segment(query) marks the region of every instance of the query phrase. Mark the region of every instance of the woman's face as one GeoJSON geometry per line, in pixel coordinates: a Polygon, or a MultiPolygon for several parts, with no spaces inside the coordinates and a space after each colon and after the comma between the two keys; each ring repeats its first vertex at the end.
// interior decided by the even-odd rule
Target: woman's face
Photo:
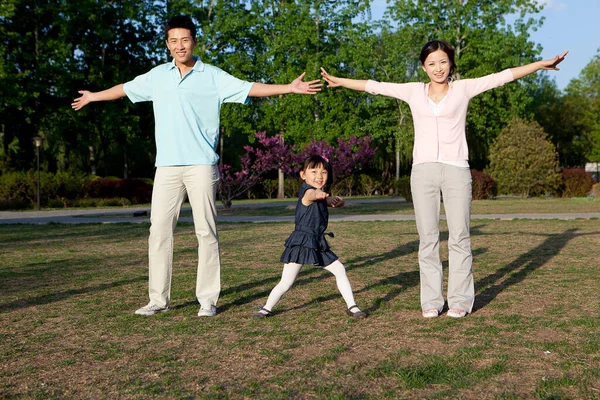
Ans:
{"type": "Polygon", "coordinates": [[[447,82],[450,70],[451,64],[450,60],[448,56],[444,51],[440,50],[436,50],[428,55],[422,67],[427,74],[429,78],[432,82],[439,83],[443,83],[447,82]]]}

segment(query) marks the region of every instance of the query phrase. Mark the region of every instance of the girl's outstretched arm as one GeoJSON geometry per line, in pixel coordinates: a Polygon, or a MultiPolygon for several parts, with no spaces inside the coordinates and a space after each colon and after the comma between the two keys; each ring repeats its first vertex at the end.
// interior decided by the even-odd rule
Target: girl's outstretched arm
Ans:
{"type": "Polygon", "coordinates": [[[564,59],[568,53],[568,50],[563,53],[554,57],[555,58],[539,61],[518,67],[512,68],[511,69],[515,80],[523,77],[532,73],[536,72],[541,69],[546,70],[554,70],[558,71],[557,65],[561,63],[564,59]]]}
{"type": "Polygon", "coordinates": [[[365,91],[367,80],[358,80],[346,78],[340,78],[333,76],[329,74],[321,66],[321,74],[324,79],[327,83],[329,87],[337,87],[339,86],[354,90],[361,91],[365,91]]]}
{"type": "Polygon", "coordinates": [[[340,208],[344,206],[345,204],[345,202],[343,198],[339,196],[336,196],[332,197],[328,197],[327,200],[327,204],[329,207],[336,208],[340,208]]]}
{"type": "Polygon", "coordinates": [[[74,99],[74,101],[71,105],[74,110],[79,110],[91,102],[100,101],[105,101],[114,100],[127,96],[123,88],[124,84],[120,84],[108,89],[98,92],[78,91],[82,96],[78,98],[74,99]]]}
{"type": "Polygon", "coordinates": [[[310,205],[313,201],[325,199],[329,196],[329,194],[319,189],[309,189],[307,190],[306,190],[302,199],[302,203],[306,206],[310,205]]]}

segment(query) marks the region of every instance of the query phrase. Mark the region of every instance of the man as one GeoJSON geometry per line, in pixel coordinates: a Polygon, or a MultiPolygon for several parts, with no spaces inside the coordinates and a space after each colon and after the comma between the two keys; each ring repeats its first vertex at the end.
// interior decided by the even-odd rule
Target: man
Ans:
{"type": "Polygon", "coordinates": [[[135,312],[139,315],[152,315],[169,310],[173,251],[173,234],[182,204],[187,194],[192,209],[196,235],[199,243],[196,295],[200,305],[198,316],[216,316],[216,305],[220,292],[220,260],[215,201],[217,183],[219,179],[218,156],[215,151],[218,141],[221,105],[228,102],[247,103],[248,97],[263,97],[291,93],[316,94],[322,85],[319,80],[303,82],[304,73],[287,85],[276,85],[246,82],[236,78],[216,67],[205,64],[192,54],[196,45],[196,28],[190,17],[180,16],[171,19],[165,24],[166,44],[173,58],[172,62],[160,65],[128,82],[100,92],[78,91],[82,95],[72,103],[73,110],[79,110],[90,102],[114,100],[127,96],[132,102],[152,101],[155,116],[156,162],[156,171],[152,196],[149,244],[149,303],[135,312]]]}

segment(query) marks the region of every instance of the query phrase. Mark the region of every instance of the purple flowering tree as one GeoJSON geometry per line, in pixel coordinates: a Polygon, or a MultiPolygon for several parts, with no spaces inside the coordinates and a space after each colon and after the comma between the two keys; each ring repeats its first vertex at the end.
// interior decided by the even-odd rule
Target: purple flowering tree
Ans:
{"type": "Polygon", "coordinates": [[[371,147],[371,139],[367,137],[343,139],[339,138],[336,145],[331,145],[323,141],[312,141],[302,148],[285,144],[279,134],[268,138],[264,132],[259,132],[255,134],[258,143],[257,147],[245,146],[246,153],[241,159],[241,170],[236,172],[232,171],[231,166],[225,164],[220,167],[221,178],[219,182],[219,192],[221,201],[226,208],[230,208],[234,198],[241,195],[262,181],[263,177],[271,171],[281,168],[285,175],[297,177],[303,160],[310,155],[315,154],[321,155],[331,162],[336,179],[342,179],[366,167],[373,159],[376,149],[371,147]]]}
{"type": "Polygon", "coordinates": [[[220,179],[218,188],[221,201],[225,208],[230,208],[232,204],[232,200],[250,189],[257,184],[261,182],[265,174],[276,168],[282,168],[286,173],[293,162],[292,157],[292,152],[289,146],[282,141],[280,135],[276,135],[272,137],[267,137],[265,132],[258,132],[254,135],[259,143],[255,148],[249,145],[243,147],[247,151],[241,158],[241,170],[236,172],[232,171],[231,166],[226,164],[220,165],[220,179]]]}
{"type": "Polygon", "coordinates": [[[323,156],[330,161],[336,179],[341,179],[361,170],[371,163],[377,149],[372,147],[370,137],[365,136],[363,137],[351,137],[348,139],[338,138],[337,145],[333,146],[323,141],[311,141],[300,153],[300,162],[310,155],[315,154],[323,156]]]}

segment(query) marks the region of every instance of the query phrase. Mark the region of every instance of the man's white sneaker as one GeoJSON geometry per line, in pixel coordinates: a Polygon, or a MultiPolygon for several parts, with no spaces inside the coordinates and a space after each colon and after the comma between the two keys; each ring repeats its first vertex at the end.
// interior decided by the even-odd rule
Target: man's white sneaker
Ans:
{"type": "Polygon", "coordinates": [[[150,316],[161,312],[165,312],[169,310],[169,307],[161,307],[150,303],[145,306],[135,311],[135,314],[140,315],[150,316]]]}
{"type": "Polygon", "coordinates": [[[211,317],[216,315],[216,307],[215,305],[211,305],[210,308],[207,308],[201,307],[198,313],[198,316],[201,317],[211,317]]]}

